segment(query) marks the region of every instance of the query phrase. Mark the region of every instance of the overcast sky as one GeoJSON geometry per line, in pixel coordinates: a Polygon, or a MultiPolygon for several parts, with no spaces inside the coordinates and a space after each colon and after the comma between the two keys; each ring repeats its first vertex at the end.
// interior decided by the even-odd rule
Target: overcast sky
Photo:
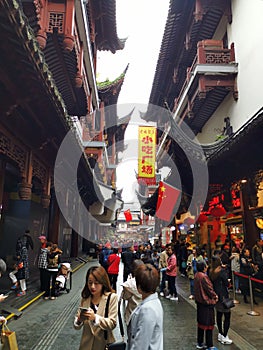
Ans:
{"type": "MultiPolygon", "coordinates": [[[[132,110],[133,104],[140,104],[145,107],[140,108],[141,111],[145,110],[149,100],[152,85],[158,58],[169,8],[169,0],[116,0],[117,29],[119,38],[127,38],[125,46],[123,50],[117,51],[114,55],[110,52],[99,51],[97,63],[97,81],[115,80],[124,70],[129,63],[129,67],[118,98],[118,111],[119,117],[126,115],[132,110]]],[[[123,198],[125,202],[134,201],[138,201],[134,190],[138,187],[135,175],[137,171],[137,154],[138,146],[137,141],[138,113],[135,112],[129,125],[126,131],[125,142],[129,147],[123,154],[119,154],[122,160],[117,170],[117,189],[123,188],[123,198]]]]}
{"type": "Polygon", "coordinates": [[[98,81],[103,81],[107,78],[114,81],[123,71],[129,62],[129,68],[119,96],[118,103],[148,103],[152,84],[166,21],[168,13],[169,0],[116,0],[117,29],[119,38],[127,38],[124,50],[117,51],[114,55],[110,52],[99,51],[98,55],[97,78],[98,81]]]}

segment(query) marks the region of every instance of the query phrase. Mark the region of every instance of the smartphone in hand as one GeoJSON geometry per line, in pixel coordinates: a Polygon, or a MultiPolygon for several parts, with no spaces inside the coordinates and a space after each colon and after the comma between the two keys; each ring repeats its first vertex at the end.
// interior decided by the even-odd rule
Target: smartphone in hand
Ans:
{"type": "Polygon", "coordinates": [[[90,310],[90,308],[84,307],[79,307],[79,309],[81,313],[86,312],[90,310]]]}

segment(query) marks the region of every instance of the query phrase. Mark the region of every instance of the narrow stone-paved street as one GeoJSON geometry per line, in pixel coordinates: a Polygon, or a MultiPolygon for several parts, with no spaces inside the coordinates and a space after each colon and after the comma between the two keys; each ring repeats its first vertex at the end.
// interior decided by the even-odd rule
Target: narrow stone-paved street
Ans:
{"type": "MultiPolygon", "coordinates": [[[[72,325],[75,312],[79,304],[81,290],[82,290],[87,269],[93,264],[98,264],[97,260],[86,264],[73,274],[72,290],[68,294],[64,293],[58,297],[55,301],[39,299],[23,311],[23,315],[19,319],[10,321],[8,324],[11,330],[16,331],[19,347],[20,350],[46,350],[50,349],[63,350],[77,350],[80,342],[81,332],[74,330],[72,325]]],[[[187,279],[177,276],[177,284],[179,295],[179,302],[174,302],[161,297],[164,313],[164,350],[182,350],[195,349],[196,345],[196,317],[195,302],[188,299],[189,286],[187,279]]],[[[217,330],[215,327],[214,336],[214,344],[218,349],[222,350],[226,349],[231,350],[258,350],[262,349],[262,326],[263,304],[260,298],[258,309],[261,315],[253,317],[246,314],[249,309],[249,305],[240,303],[235,308],[232,313],[231,324],[229,335],[233,341],[233,345],[222,345],[217,340],[217,330]]],[[[120,285],[122,278],[122,269],[119,274],[118,285],[118,294],[121,289],[120,285]]],[[[116,339],[120,338],[118,326],[115,331],[116,339]]]]}

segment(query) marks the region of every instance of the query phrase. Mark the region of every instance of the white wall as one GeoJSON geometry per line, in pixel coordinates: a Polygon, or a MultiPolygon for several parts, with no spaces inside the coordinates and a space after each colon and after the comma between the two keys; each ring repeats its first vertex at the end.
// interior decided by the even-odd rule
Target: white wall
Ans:
{"type": "Polygon", "coordinates": [[[228,96],[204,127],[202,131],[198,136],[198,140],[202,143],[209,143],[215,141],[216,135],[220,133],[224,126],[224,119],[226,116],[230,117],[230,121],[234,132],[237,130],[259,110],[263,105],[263,12],[263,0],[232,0],[232,23],[227,25],[227,29],[229,45],[233,42],[235,46],[236,61],[238,64],[237,86],[239,95],[238,101],[234,101],[231,92],[228,96]]]}

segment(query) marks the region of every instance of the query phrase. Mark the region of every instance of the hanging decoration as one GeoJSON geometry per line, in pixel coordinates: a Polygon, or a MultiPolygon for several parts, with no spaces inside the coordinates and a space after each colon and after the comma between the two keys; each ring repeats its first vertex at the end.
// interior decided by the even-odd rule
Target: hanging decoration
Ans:
{"type": "Polygon", "coordinates": [[[225,215],[226,214],[226,210],[221,206],[216,206],[210,210],[210,214],[215,217],[218,218],[225,215]]]}
{"type": "Polygon", "coordinates": [[[130,211],[130,209],[126,209],[128,210],[124,211],[124,215],[126,220],[126,222],[132,221],[132,215],[130,211]]]}
{"type": "Polygon", "coordinates": [[[156,144],[156,128],[151,126],[140,126],[138,130],[139,130],[138,140],[139,144],[138,153],[138,175],[137,180],[138,178],[139,183],[144,183],[148,185],[156,185],[155,170],[156,144]]]}
{"type": "Polygon", "coordinates": [[[158,197],[156,209],[156,216],[160,219],[167,222],[170,222],[174,213],[174,209],[177,202],[180,198],[181,192],[180,190],[160,180],[159,184],[158,193],[158,197]]]}
{"type": "Polygon", "coordinates": [[[207,222],[208,218],[207,215],[203,214],[205,213],[200,213],[200,214],[197,220],[198,223],[203,223],[207,222]]]}

